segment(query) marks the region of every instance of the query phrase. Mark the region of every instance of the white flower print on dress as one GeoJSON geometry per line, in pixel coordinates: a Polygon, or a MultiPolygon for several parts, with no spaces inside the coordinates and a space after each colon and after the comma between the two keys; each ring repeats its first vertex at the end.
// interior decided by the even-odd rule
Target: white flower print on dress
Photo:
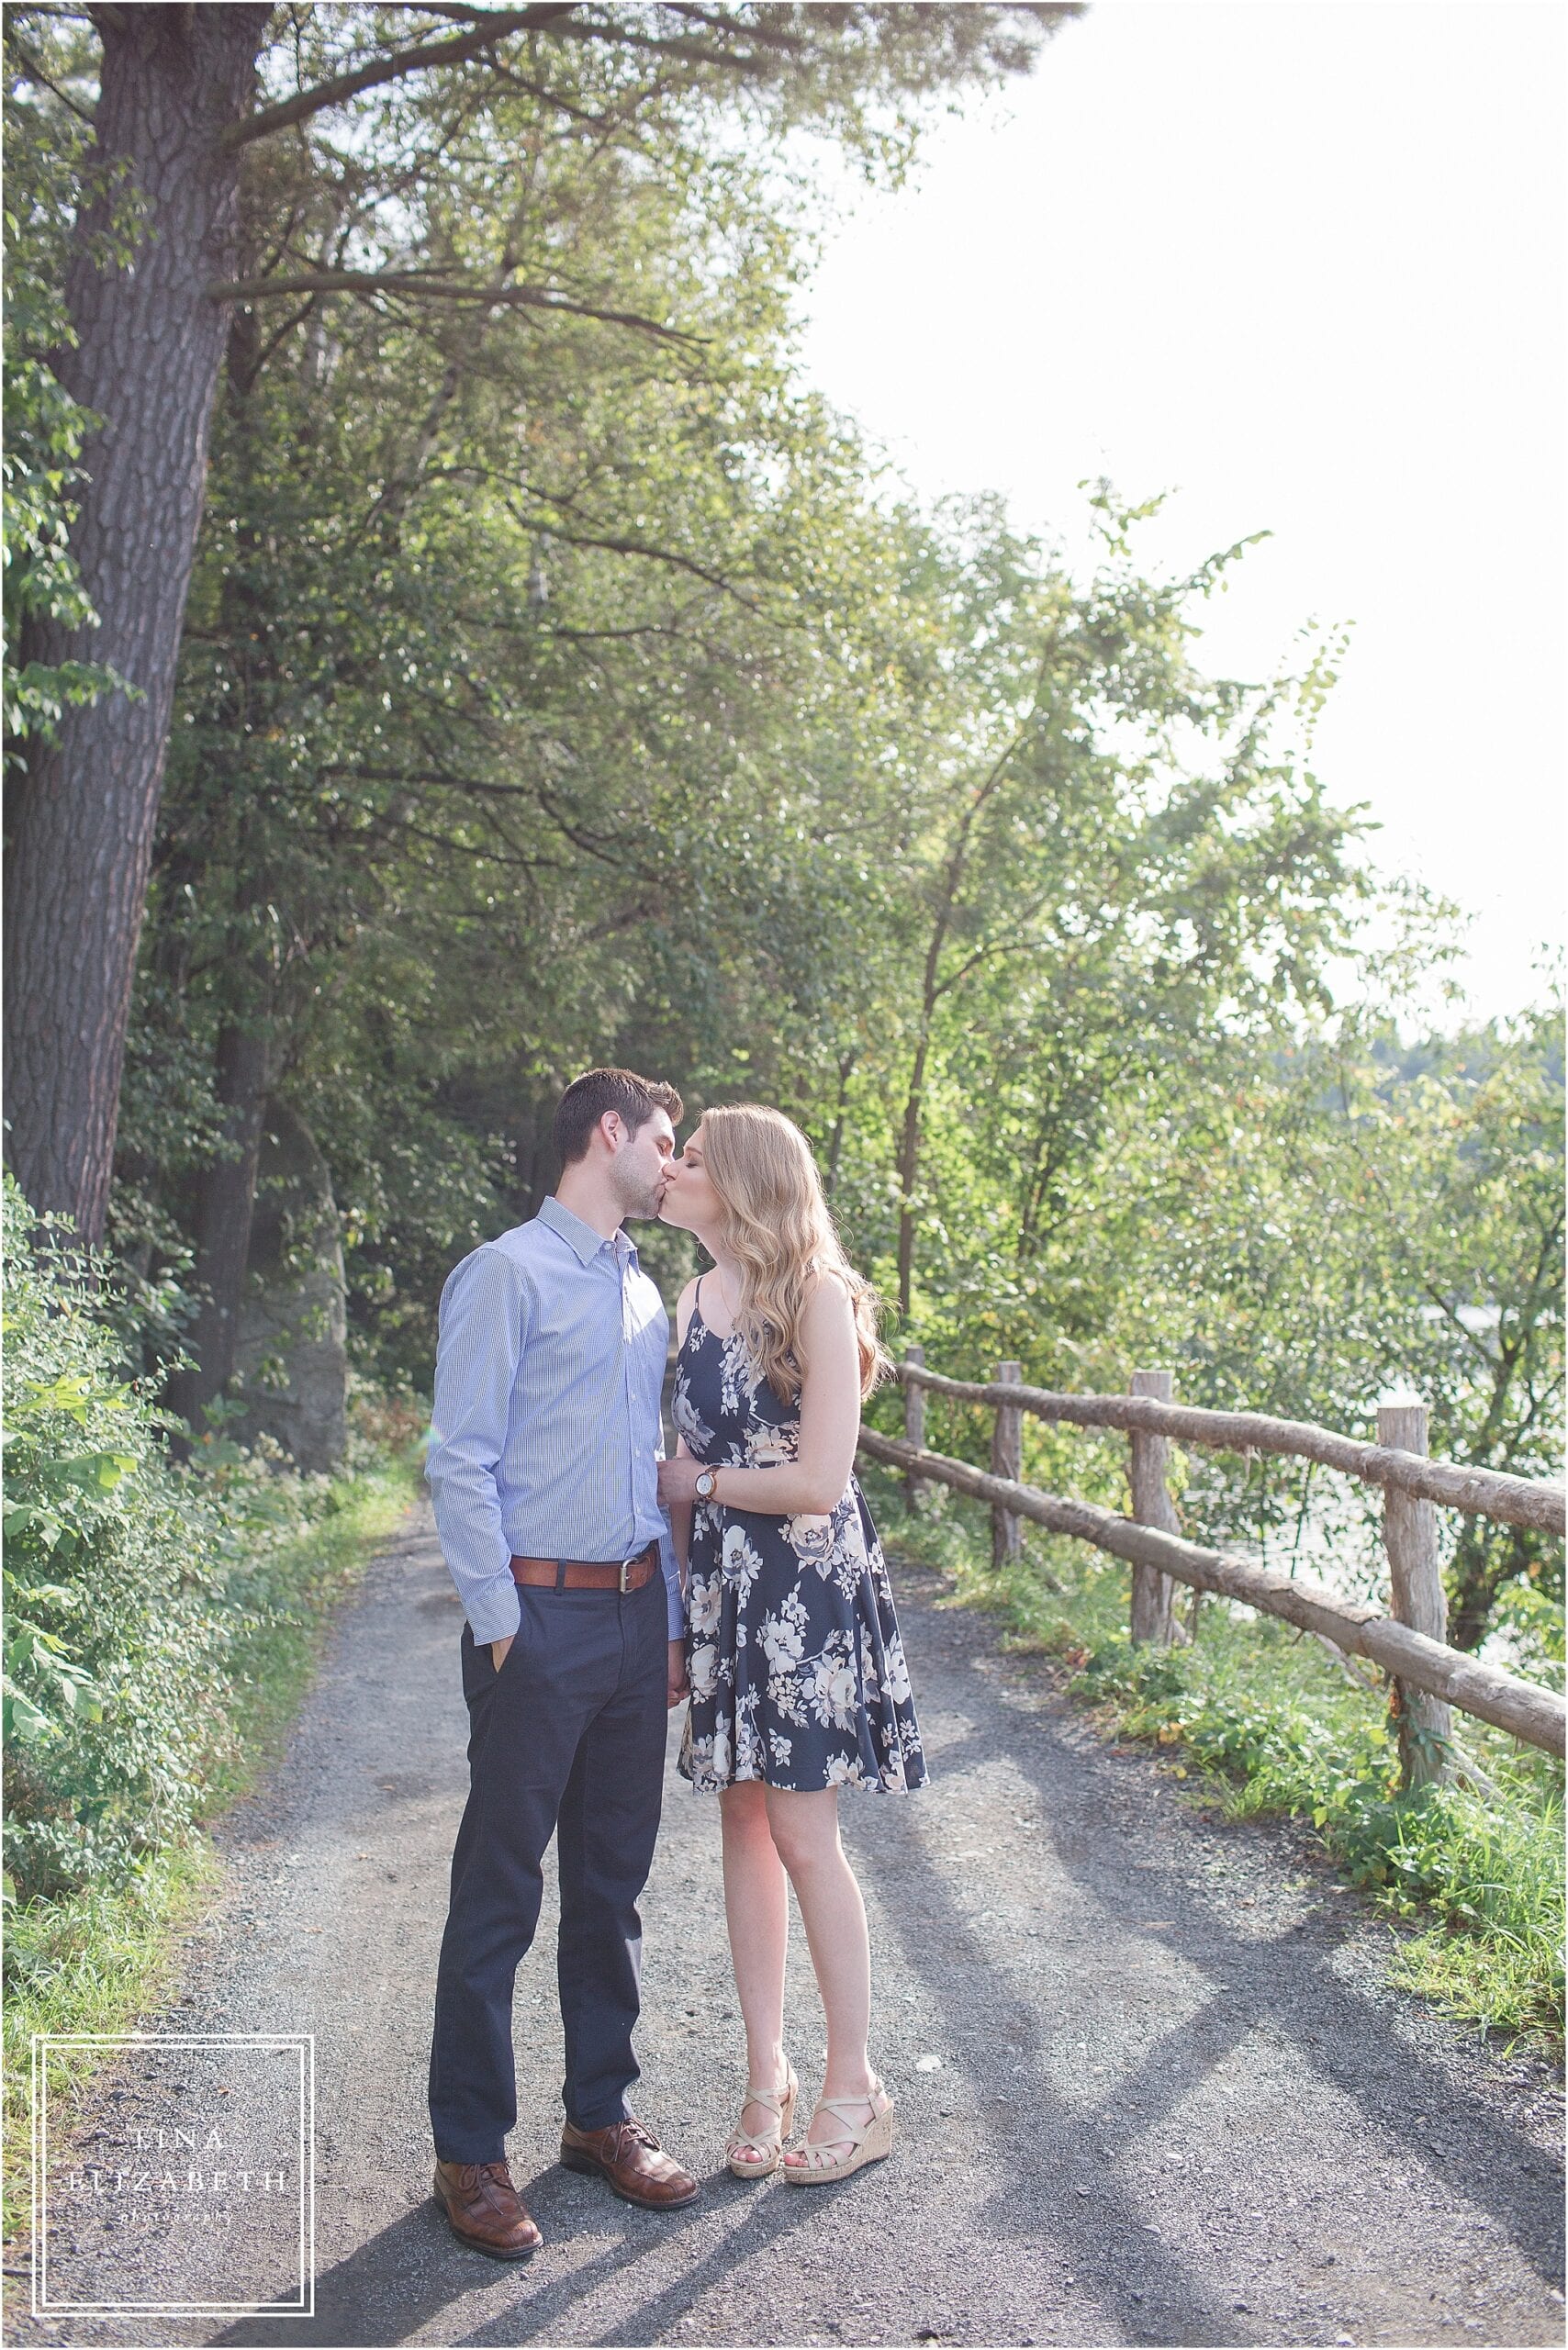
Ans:
{"type": "Polygon", "coordinates": [[[700,1460],[707,1459],[715,1442],[713,1432],[692,1407],[689,1395],[678,1382],[671,1409],[671,1417],[678,1435],[684,1439],[689,1451],[700,1460]]]}
{"type": "Polygon", "coordinates": [[[722,1572],[724,1580],[734,1587],[734,1602],[737,1611],[744,1611],[754,1582],[763,1564],[761,1557],[749,1539],[745,1528],[732,1521],[723,1533],[721,1551],[722,1572]]]}
{"type": "Polygon", "coordinates": [[[722,1343],[721,1375],[721,1410],[726,1416],[742,1412],[750,1393],[749,1359],[745,1339],[736,1332],[722,1343]]]}
{"type": "Polygon", "coordinates": [[[783,1673],[801,1662],[804,1653],[804,1641],[807,1621],[805,1609],[797,1594],[792,1593],[787,1595],[777,1613],[765,1616],[758,1632],[758,1638],[767,1664],[771,1670],[783,1673]]]}
{"type": "Polygon", "coordinates": [[[716,1632],[720,1623],[722,1602],[722,1581],[721,1577],[695,1575],[691,1583],[689,1606],[689,1623],[694,1635],[710,1635],[716,1632]]]}
{"type": "Polygon", "coordinates": [[[798,1444],[787,1432],[765,1425],[746,1430],[745,1435],[743,1461],[737,1464],[754,1467],[772,1467],[793,1461],[798,1458],[798,1444]]]}
{"type": "Polygon", "coordinates": [[[816,1718],[822,1724],[846,1729],[855,1727],[858,1709],[859,1680],[852,1658],[841,1652],[822,1654],[816,1662],[810,1690],[810,1701],[816,1718]]]}
{"type": "Polygon", "coordinates": [[[785,1539],[802,1560],[818,1566],[819,1571],[825,1572],[834,1547],[834,1528],[832,1516],[802,1513],[786,1518],[784,1522],[785,1539]]]}

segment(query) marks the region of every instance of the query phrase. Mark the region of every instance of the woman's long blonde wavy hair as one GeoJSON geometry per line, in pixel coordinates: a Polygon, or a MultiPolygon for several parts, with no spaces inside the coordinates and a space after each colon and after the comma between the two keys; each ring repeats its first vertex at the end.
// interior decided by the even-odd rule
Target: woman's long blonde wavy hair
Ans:
{"type": "Polygon", "coordinates": [[[876,1292],[848,1262],[836,1233],[810,1144],[802,1132],[784,1114],[767,1106],[741,1104],[708,1108],[701,1122],[707,1171],[727,1215],[720,1246],[742,1270],[742,1290],[734,1318],[756,1370],[784,1401],[797,1400],[806,1367],[801,1334],[803,1314],[816,1277],[836,1273],[851,1299],[858,1347],[862,1395],[868,1395],[890,1363],[878,1336],[876,1292]]]}

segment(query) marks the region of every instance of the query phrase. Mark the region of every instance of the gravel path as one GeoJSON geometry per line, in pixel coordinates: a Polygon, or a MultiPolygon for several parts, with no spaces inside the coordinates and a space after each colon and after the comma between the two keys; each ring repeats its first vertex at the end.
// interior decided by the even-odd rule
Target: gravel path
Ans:
{"type": "MultiPolygon", "coordinates": [[[[547,2245],[527,2268],[500,2267],[458,2247],[431,2205],[423,2080],[446,1865],[463,1794],[465,1721],[454,1656],[460,1618],[426,1514],[418,1511],[343,1615],[283,1766],[225,1825],[226,1888],[191,1949],[182,1996],[151,2031],[316,2034],[317,2313],[312,2317],[13,2316],[16,2343],[167,2344],[1545,2344],[1562,2340],[1560,2105],[1554,2076],[1532,2060],[1496,2058],[1377,1986],[1387,1930],[1285,1833],[1200,1818],[1148,1758],[1105,1746],[1031,1660],[1001,1658],[984,1618],[936,1609],[937,1579],[904,1568],[898,1591],[934,1783],[918,1797],[846,1799],[846,1830],[870,1910],[879,1999],[875,2054],[898,2098],[902,2134],[894,2157],[838,2191],[732,2182],[717,2160],[742,2080],[742,2040],[724,1949],[715,1811],[675,1776],[675,1717],[665,1828],[646,1902],[642,2113],[704,2177],[699,2203],[663,2221],[555,2166],[560,2060],[550,1906],[518,1986],[521,2121],[510,2153],[547,2245]]],[[[200,2131],[225,2109],[224,2052],[140,2051],[101,2076],[77,2150],[82,2161],[123,2162],[132,2116],[185,2112],[200,2131]]],[[[109,2199],[59,2205],[54,2285],[97,2300],[185,2296],[162,2232],[109,2199]]],[[[234,2299],[284,2292],[296,2258],[288,2206],[252,2198],[220,2244],[234,2299]]],[[[809,2088],[822,2053],[814,1996],[798,1934],[790,2004],[797,2065],[809,2088]]]]}

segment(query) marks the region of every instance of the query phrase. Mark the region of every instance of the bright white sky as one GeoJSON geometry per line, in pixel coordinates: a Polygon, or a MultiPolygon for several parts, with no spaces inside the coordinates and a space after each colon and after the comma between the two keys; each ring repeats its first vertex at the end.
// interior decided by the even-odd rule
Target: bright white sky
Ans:
{"type": "Polygon", "coordinates": [[[1108,475],[1129,498],[1176,489],[1150,551],[1174,565],[1268,527],[1211,615],[1203,653],[1213,669],[1253,677],[1271,669],[1306,621],[1354,621],[1356,633],[1314,745],[1313,764],[1336,801],[1372,803],[1380,866],[1418,876],[1466,912],[1472,1013],[1483,1017],[1518,1008],[1540,991],[1532,964],[1562,934],[1564,885],[1565,365],[1564,10],[1553,0],[1101,0],[1047,45],[1035,77],[935,130],[913,183],[893,196],[850,192],[805,301],[805,371],[925,495],[998,489],[1020,523],[1083,544],[1081,478],[1108,475]]]}

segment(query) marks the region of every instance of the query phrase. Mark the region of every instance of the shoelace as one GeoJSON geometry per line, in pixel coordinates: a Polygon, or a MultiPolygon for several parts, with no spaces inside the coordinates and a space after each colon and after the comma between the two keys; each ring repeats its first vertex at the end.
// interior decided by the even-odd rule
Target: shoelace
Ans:
{"type": "Polygon", "coordinates": [[[470,2192],[479,2189],[488,2183],[495,2183],[513,2191],[508,2163],[503,2162],[457,2166],[457,2184],[462,2191],[470,2192]]]}

